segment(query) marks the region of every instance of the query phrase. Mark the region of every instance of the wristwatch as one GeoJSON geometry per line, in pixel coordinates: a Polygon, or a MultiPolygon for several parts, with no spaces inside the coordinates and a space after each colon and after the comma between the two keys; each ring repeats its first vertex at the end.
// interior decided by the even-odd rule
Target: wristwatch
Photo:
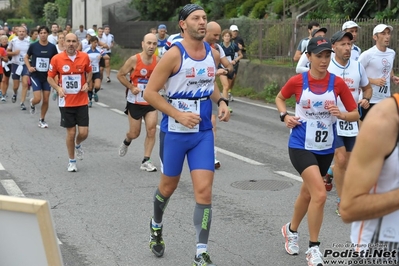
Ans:
{"type": "Polygon", "coordinates": [[[281,122],[284,122],[285,117],[289,114],[286,112],[281,112],[280,114],[280,118],[281,122]]]}
{"type": "Polygon", "coordinates": [[[224,101],[228,107],[229,104],[228,103],[228,100],[222,97],[217,101],[217,105],[219,106],[221,101],[224,101]]]}

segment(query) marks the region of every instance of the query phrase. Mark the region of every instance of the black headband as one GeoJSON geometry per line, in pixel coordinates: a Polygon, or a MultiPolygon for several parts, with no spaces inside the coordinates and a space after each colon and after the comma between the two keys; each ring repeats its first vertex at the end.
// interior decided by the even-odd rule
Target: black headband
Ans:
{"type": "Polygon", "coordinates": [[[187,4],[180,10],[179,15],[179,21],[181,20],[185,20],[189,15],[195,11],[200,10],[205,10],[202,7],[196,4],[187,4]]]}

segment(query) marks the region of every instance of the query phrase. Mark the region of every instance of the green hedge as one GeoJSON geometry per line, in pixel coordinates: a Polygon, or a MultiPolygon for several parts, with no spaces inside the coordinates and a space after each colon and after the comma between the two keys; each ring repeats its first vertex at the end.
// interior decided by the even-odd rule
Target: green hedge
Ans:
{"type": "Polygon", "coordinates": [[[31,25],[35,22],[31,19],[19,18],[11,18],[13,19],[8,19],[7,21],[8,25],[17,26],[22,25],[20,24],[25,23],[27,25],[31,25]]]}

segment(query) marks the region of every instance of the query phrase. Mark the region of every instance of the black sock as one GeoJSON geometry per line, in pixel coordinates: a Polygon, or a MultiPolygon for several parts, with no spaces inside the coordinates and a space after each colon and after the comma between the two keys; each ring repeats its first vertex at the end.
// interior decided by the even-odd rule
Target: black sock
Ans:
{"type": "Polygon", "coordinates": [[[142,163],[146,163],[145,162],[150,160],[150,157],[144,157],[142,163]]]}
{"type": "Polygon", "coordinates": [[[95,93],[97,93],[100,89],[99,88],[95,88],[95,93]]]}
{"type": "Polygon", "coordinates": [[[90,102],[92,100],[93,92],[92,91],[88,91],[88,95],[90,102]]]}
{"type": "Polygon", "coordinates": [[[309,241],[309,248],[313,247],[314,246],[320,246],[320,242],[315,242],[309,241]]]}
{"type": "Polygon", "coordinates": [[[128,142],[126,140],[125,138],[123,142],[126,146],[128,146],[132,143],[130,142],[132,141],[128,142]]]}
{"type": "Polygon", "coordinates": [[[297,233],[297,231],[293,231],[290,226],[292,225],[290,223],[289,227],[289,231],[292,233],[297,233]]]}

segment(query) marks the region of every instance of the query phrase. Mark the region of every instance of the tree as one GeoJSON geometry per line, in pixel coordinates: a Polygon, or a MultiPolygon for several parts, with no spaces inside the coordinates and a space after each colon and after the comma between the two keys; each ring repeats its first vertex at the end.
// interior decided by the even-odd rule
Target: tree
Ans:
{"type": "Polygon", "coordinates": [[[46,3],[44,7],[44,15],[46,23],[48,26],[52,23],[54,23],[57,19],[59,15],[59,10],[57,4],[53,3],[46,3]]]}
{"type": "Polygon", "coordinates": [[[67,18],[69,6],[70,6],[71,0],[55,0],[56,5],[59,7],[59,16],[63,18],[67,18]]]}
{"type": "MultiPolygon", "coordinates": [[[[192,2],[189,0],[175,0],[177,1],[161,0],[156,1],[150,0],[132,0],[130,4],[136,9],[140,12],[142,20],[146,20],[157,21],[168,20],[176,15],[177,15],[177,10],[181,7],[192,2]]],[[[177,19],[177,17],[174,18],[177,19]]]]}
{"type": "Polygon", "coordinates": [[[41,20],[44,16],[44,10],[43,8],[45,4],[49,2],[53,4],[54,0],[29,0],[29,9],[33,19],[36,21],[41,20]]]}

